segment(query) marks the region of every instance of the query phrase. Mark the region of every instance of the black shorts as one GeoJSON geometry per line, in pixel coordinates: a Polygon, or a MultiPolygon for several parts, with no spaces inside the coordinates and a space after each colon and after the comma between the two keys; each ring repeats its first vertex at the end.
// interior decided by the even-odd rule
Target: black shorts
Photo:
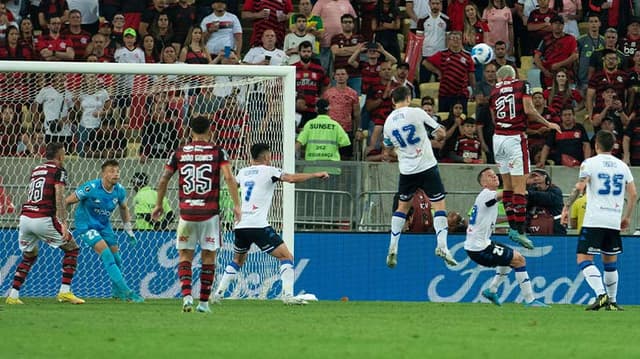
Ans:
{"type": "Polygon", "coordinates": [[[578,238],[577,249],[577,254],[588,254],[593,255],[597,254],[612,255],[616,255],[623,252],[622,246],[622,242],[619,230],[604,228],[592,228],[582,227],[580,234],[578,238]]]}
{"type": "Polygon", "coordinates": [[[243,254],[248,252],[252,243],[255,243],[263,252],[270,253],[283,243],[284,243],[280,236],[275,232],[271,226],[263,228],[243,228],[234,230],[235,235],[234,244],[234,253],[243,254]]]}
{"type": "Polygon", "coordinates": [[[399,199],[404,202],[411,200],[417,189],[421,188],[425,193],[431,202],[437,202],[445,199],[446,195],[439,172],[438,167],[435,166],[422,172],[408,175],[400,174],[398,189],[399,199]]]}
{"type": "Polygon", "coordinates": [[[510,266],[510,264],[514,255],[514,250],[511,248],[498,242],[492,241],[491,244],[481,251],[466,251],[469,257],[476,263],[486,267],[506,266],[510,266]]]}

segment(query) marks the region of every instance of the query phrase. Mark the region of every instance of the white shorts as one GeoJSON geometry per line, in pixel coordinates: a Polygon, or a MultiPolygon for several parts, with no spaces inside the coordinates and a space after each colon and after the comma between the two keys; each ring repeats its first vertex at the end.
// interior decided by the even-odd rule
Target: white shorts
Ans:
{"type": "Polygon", "coordinates": [[[64,238],[61,225],[56,219],[49,217],[32,218],[27,216],[21,215],[19,221],[19,234],[18,238],[20,251],[26,252],[31,252],[38,248],[38,242],[43,241],[53,248],[57,248],[67,243],[69,241],[64,238]]]}
{"type": "Polygon", "coordinates": [[[530,168],[528,147],[526,138],[524,134],[516,135],[496,135],[493,136],[493,145],[495,160],[500,174],[507,174],[521,176],[528,174],[530,168]]]}
{"type": "Polygon", "coordinates": [[[187,221],[181,218],[179,220],[177,230],[177,237],[176,248],[179,250],[186,249],[191,250],[195,250],[197,243],[202,250],[217,251],[221,246],[220,221],[219,216],[217,215],[203,221],[187,221]]]}

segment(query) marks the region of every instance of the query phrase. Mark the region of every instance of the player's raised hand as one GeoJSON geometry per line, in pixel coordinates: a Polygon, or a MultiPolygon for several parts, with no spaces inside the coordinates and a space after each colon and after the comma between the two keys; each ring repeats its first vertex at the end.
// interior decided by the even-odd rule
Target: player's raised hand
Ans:
{"type": "Polygon", "coordinates": [[[163,214],[163,210],[162,206],[158,206],[156,205],[153,209],[151,213],[152,218],[154,221],[158,221],[162,215],[163,214]]]}

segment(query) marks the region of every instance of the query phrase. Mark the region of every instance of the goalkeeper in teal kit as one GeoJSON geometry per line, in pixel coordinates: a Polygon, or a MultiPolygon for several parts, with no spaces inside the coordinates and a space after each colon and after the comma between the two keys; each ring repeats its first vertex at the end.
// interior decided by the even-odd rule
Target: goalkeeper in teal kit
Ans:
{"type": "Polygon", "coordinates": [[[75,213],[76,238],[93,248],[99,255],[105,269],[109,275],[113,286],[113,295],[125,301],[144,302],[143,298],[129,288],[125,281],[121,271],[122,263],[116,236],[111,226],[110,217],[114,210],[118,207],[124,225],[123,227],[130,240],[135,244],[135,239],[130,220],[130,216],[126,200],[126,191],[119,181],[119,163],[115,160],[108,160],[101,166],[101,177],[82,184],[73,194],[69,195],[65,201],[67,205],[78,203],[75,213]]]}

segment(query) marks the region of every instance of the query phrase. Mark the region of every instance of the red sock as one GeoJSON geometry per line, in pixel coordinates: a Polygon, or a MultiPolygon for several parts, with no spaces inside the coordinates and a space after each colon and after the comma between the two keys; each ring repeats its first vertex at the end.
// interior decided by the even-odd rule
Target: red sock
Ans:
{"type": "Polygon", "coordinates": [[[215,264],[203,264],[201,269],[200,278],[201,285],[200,294],[200,301],[204,302],[208,301],[210,296],[211,290],[214,280],[215,268],[215,264]]]}
{"type": "Polygon", "coordinates": [[[181,290],[182,298],[186,296],[191,295],[192,283],[192,271],[191,262],[187,261],[182,262],[178,263],[178,276],[181,283],[181,290]]]}
{"type": "Polygon", "coordinates": [[[513,206],[513,191],[508,191],[504,190],[502,200],[508,220],[510,224],[510,228],[514,228],[515,224],[515,220],[513,206]]]}
{"type": "Polygon", "coordinates": [[[513,194],[514,215],[514,219],[516,223],[517,229],[519,233],[523,234],[525,229],[526,213],[526,207],[527,201],[525,195],[521,194],[513,194]]]}
{"type": "Polygon", "coordinates": [[[23,254],[23,258],[17,268],[14,276],[12,289],[19,291],[33,265],[37,261],[37,256],[28,257],[23,254]]]}
{"type": "Polygon", "coordinates": [[[77,268],[77,262],[79,253],[79,249],[78,248],[69,251],[65,251],[62,262],[62,284],[71,285],[72,280],[77,268]]]}

